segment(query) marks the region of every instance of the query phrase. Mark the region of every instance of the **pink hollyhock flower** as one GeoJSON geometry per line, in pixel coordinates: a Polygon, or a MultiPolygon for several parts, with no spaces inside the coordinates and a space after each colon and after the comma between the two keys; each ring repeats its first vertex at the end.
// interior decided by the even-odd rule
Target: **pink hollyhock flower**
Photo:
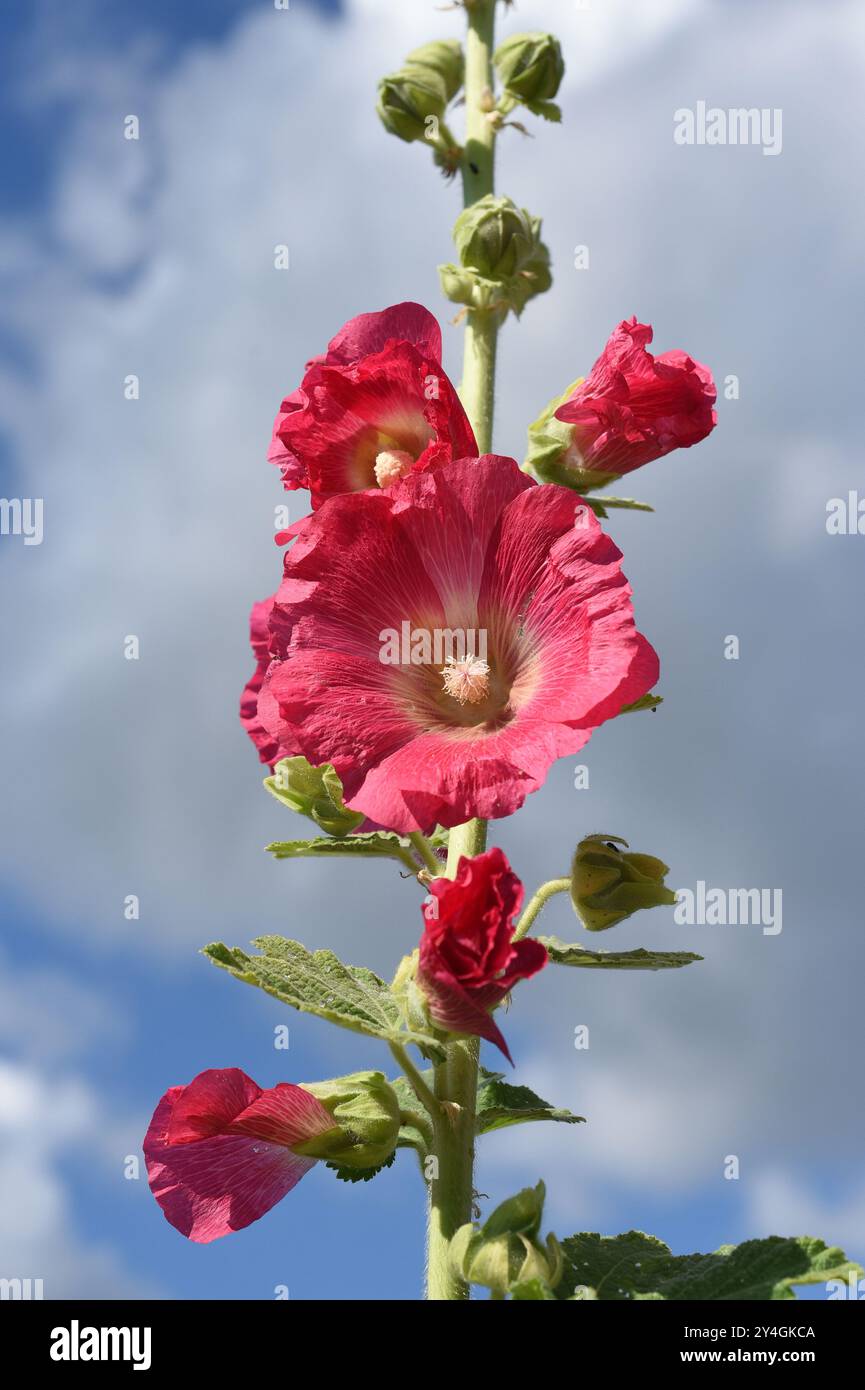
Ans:
{"type": "Polygon", "coordinates": [[[620,567],[620,552],[571,489],[534,483],[512,459],[491,456],[456,461],[409,477],[388,490],[336,497],[309,518],[284,560],[284,576],[269,619],[271,661],[258,695],[257,721],[281,748],[302,754],[314,766],[332,762],[343,784],[346,805],[401,833],[510,814],[541,786],[554,759],[580,750],[598,726],[651,689],[658,675],[658,656],[635,628],[629,588],[620,567]],[[437,657],[453,632],[478,645],[478,651],[453,659],[437,657]],[[391,660],[392,635],[412,634],[412,647],[391,660]]]}
{"type": "Polygon", "coordinates": [[[513,943],[514,919],[522,904],[523,888],[500,848],[495,848],[473,858],[461,857],[455,880],[437,879],[430,884],[431,902],[424,907],[425,929],[420,943],[417,982],[425,995],[432,1021],[445,1031],[479,1036],[495,1043],[510,1061],[509,1047],[489,1011],[498,1005],[518,981],[534,975],[548,962],[547,950],[538,940],[527,938],[513,943]]]}
{"type": "Polygon", "coordinates": [[[270,660],[270,635],[268,623],[275,598],[271,597],[254,604],[250,616],[250,640],[257,667],[242,691],[240,706],[240,720],[258,750],[261,762],[272,766],[285,753],[280,750],[276,741],[260,724],[257,711],[259,694],[270,660]]]}
{"type": "Polygon", "coordinates": [[[327,352],[309,362],[301,387],[283,400],[275,424],[268,457],[279,465],[287,489],[309,488],[314,509],[332,495],[377,487],[386,488],[410,471],[433,467],[452,458],[478,454],[473,432],[458,397],[441,366],[442,345],[439,324],[420,304],[403,303],[376,313],[364,314],[349,321],[329,344],[327,352]]]}
{"type": "Polygon", "coordinates": [[[143,1145],[150,1187],[170,1224],[193,1241],[205,1243],[245,1227],[262,1216],[295,1186],[317,1159],[294,1152],[295,1147],[335,1128],[334,1118],[315,1096],[297,1085],[283,1083],[264,1091],[240,1069],[205,1070],[186,1086],[174,1086],[162,1097],[151,1120],[143,1145]]]}
{"type": "Polygon", "coordinates": [[[554,412],[557,419],[574,426],[573,444],[585,470],[619,477],[677,448],[690,447],[705,438],[717,423],[716,389],[709,369],[677,349],[655,357],[646,349],[654,334],[651,326],[638,323],[635,317],[618,324],[587,378],[576,387],[569,399],[554,412]]]}

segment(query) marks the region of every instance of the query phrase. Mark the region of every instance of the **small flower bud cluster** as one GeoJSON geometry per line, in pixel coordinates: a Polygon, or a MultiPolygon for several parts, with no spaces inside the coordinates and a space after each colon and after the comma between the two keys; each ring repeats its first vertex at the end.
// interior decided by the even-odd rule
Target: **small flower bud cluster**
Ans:
{"type": "Polygon", "coordinates": [[[460,264],[447,264],[439,268],[443,292],[451,300],[477,310],[497,311],[503,319],[510,309],[519,316],[529,299],[549,288],[552,282],[549,253],[540,236],[541,221],[519,207],[509,198],[489,194],[465,209],[456,220],[454,238],[460,264]]]}

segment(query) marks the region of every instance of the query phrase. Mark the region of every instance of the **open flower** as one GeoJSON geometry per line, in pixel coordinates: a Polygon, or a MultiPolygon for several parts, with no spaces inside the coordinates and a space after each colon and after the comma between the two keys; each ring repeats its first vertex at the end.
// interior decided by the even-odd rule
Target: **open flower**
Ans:
{"type": "Polygon", "coordinates": [[[240,703],[240,720],[258,750],[260,761],[272,767],[279,757],[283,756],[275,739],[261,725],[258,718],[258,699],[265,674],[270,663],[270,635],[268,623],[274,600],[273,596],[254,604],[250,616],[250,640],[256,663],[256,668],[243,690],[240,703]]]}
{"type": "Polygon", "coordinates": [[[276,418],[269,458],[280,466],[287,489],[309,488],[314,509],[332,495],[378,487],[388,487],[412,470],[433,467],[442,462],[478,453],[473,432],[457,395],[441,365],[442,347],[440,327],[432,315],[419,304],[406,303],[351,319],[329,344],[327,352],[309,362],[301,387],[283,400],[276,418]]]}
{"type": "Polygon", "coordinates": [[[425,928],[419,950],[417,983],[426,998],[431,1021],[445,1031],[479,1036],[496,1044],[511,1061],[506,1041],[490,1013],[519,981],[537,973],[548,961],[547,951],[539,941],[529,938],[513,943],[514,918],[522,903],[523,888],[500,848],[495,848],[473,858],[461,857],[455,880],[437,879],[430,884],[430,898],[424,908],[425,928]]]}
{"type": "Polygon", "coordinates": [[[555,411],[555,419],[572,426],[571,446],[562,462],[590,475],[602,475],[596,486],[627,473],[678,448],[690,447],[706,437],[718,421],[715,409],[716,389],[709,369],[678,349],[654,356],[646,349],[654,334],[651,326],[638,323],[635,317],[618,324],[587,378],[577,384],[564,402],[555,411]]]}
{"type": "Polygon", "coordinates": [[[334,498],[308,519],[284,561],[285,573],[269,619],[271,660],[258,696],[256,718],[279,747],[304,755],[313,766],[332,762],[342,782],[346,804],[379,824],[403,833],[511,814],[542,784],[554,759],[579,751],[599,725],[650,690],[658,675],[657,655],[635,628],[629,588],[620,567],[621,553],[572,490],[536,484],[510,459],[489,455],[414,474],[388,490],[334,498]],[[391,633],[410,633],[395,661],[384,658],[391,633]],[[462,633],[464,650],[444,651],[462,633]]]}
{"type": "Polygon", "coordinates": [[[317,1158],[300,1151],[325,1133],[341,1134],[333,1116],[317,1098],[301,1086],[283,1083],[264,1091],[239,1068],[205,1070],[186,1086],[173,1087],[162,1097],[151,1120],[143,1145],[150,1187],[170,1224],[193,1241],[206,1243],[253,1223],[282,1199],[315,1163],[317,1158]]]}

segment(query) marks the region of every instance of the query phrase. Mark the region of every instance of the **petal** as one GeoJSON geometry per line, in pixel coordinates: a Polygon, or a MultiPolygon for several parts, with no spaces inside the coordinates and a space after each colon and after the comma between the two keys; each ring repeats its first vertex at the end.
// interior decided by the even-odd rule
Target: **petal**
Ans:
{"type": "Polygon", "coordinates": [[[327,356],[330,362],[349,364],[364,356],[380,352],[388,341],[395,339],[411,343],[422,353],[440,362],[442,350],[441,332],[435,317],[421,305],[411,302],[404,302],[377,312],[361,314],[346,323],[329,343],[327,356]]]}
{"type": "Polygon", "coordinates": [[[192,1082],[169,1093],[173,1098],[165,1139],[167,1143],[181,1144],[208,1137],[221,1132],[261,1094],[261,1090],[249,1076],[238,1068],[206,1070],[196,1076],[192,1082]]]}
{"type": "MultiPolygon", "coordinates": [[[[436,1026],[447,1032],[480,1037],[496,1045],[513,1066],[513,1061],[505,1040],[493,1017],[485,1008],[478,1005],[452,978],[423,973],[419,969],[418,980],[426,998],[431,1018],[436,1026]]],[[[493,1004],[503,997],[506,991],[501,991],[493,1004]]]]}

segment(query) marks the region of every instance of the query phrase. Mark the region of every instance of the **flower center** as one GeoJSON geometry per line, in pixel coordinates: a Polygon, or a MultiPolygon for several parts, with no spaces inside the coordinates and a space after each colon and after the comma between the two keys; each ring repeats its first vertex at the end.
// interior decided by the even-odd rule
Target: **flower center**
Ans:
{"type": "Polygon", "coordinates": [[[381,488],[385,488],[397,482],[410,472],[416,460],[413,455],[404,450],[398,449],[380,451],[376,456],[374,468],[376,481],[381,488]]]}
{"type": "Polygon", "coordinates": [[[477,704],[486,699],[489,693],[490,668],[487,662],[475,656],[466,656],[461,658],[448,657],[446,665],[441,672],[445,693],[455,699],[461,704],[477,704]]]}

